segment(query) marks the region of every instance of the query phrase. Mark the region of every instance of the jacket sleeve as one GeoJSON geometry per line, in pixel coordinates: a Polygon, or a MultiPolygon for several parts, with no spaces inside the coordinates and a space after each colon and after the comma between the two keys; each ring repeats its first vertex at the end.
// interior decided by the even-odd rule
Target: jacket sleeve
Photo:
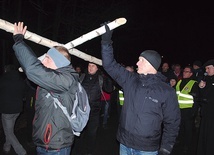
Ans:
{"type": "Polygon", "coordinates": [[[168,93],[167,94],[167,98],[165,102],[162,106],[163,114],[163,132],[161,144],[161,149],[164,150],[168,151],[169,153],[171,152],[176,140],[177,135],[178,135],[180,123],[180,112],[179,105],[177,99],[176,93],[173,90],[168,93]]]}
{"type": "Polygon", "coordinates": [[[194,103],[192,109],[192,113],[193,119],[195,117],[198,111],[199,107],[199,89],[198,82],[195,82],[193,86],[191,92],[192,97],[193,95],[194,103]]]}
{"type": "Polygon", "coordinates": [[[117,63],[115,59],[114,60],[113,48],[111,44],[112,43],[106,44],[102,43],[101,45],[102,51],[102,62],[103,66],[106,71],[112,78],[113,79],[122,87],[123,87],[126,81],[127,80],[133,75],[122,66],[118,63],[117,63]]]}
{"type": "Polygon", "coordinates": [[[112,80],[111,81],[110,77],[108,77],[104,75],[103,76],[103,90],[108,93],[111,93],[112,92],[114,88],[112,80]]]}
{"type": "Polygon", "coordinates": [[[13,48],[15,52],[15,54],[18,60],[28,79],[30,80],[41,87],[53,92],[58,93],[68,90],[71,85],[73,80],[72,81],[71,74],[69,73],[64,73],[54,70],[47,68],[37,59],[37,57],[30,47],[23,41],[19,41],[21,42],[16,42],[13,46],[13,48]]]}

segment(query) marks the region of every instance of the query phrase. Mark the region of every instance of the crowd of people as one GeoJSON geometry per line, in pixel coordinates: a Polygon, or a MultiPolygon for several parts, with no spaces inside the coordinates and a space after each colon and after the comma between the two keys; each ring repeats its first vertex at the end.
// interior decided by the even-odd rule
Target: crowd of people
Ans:
{"type": "Polygon", "coordinates": [[[152,50],[146,50],[141,53],[136,63],[137,67],[123,65],[119,63],[114,59],[112,38],[112,33],[105,22],[106,33],[102,34],[101,47],[103,66],[102,70],[96,63],[89,62],[87,68],[83,70],[80,66],[72,67],[70,55],[67,49],[61,46],[50,48],[42,58],[38,59],[30,48],[24,41],[24,37],[27,27],[21,22],[14,25],[14,32],[13,36],[15,43],[13,47],[16,56],[24,72],[20,73],[17,69],[6,68],[4,73],[0,79],[0,97],[1,101],[0,108],[1,116],[5,137],[5,142],[3,148],[4,153],[9,153],[12,147],[18,155],[27,155],[26,151],[19,142],[14,133],[14,126],[17,119],[23,109],[23,101],[29,116],[27,121],[28,133],[28,143],[36,148],[38,155],[53,155],[57,154],[64,155],[92,155],[94,151],[95,147],[97,131],[101,121],[103,129],[108,129],[108,119],[110,116],[111,105],[116,103],[119,118],[118,129],[116,138],[120,144],[119,149],[120,155],[168,155],[172,153],[174,145],[179,142],[182,146],[182,150],[183,154],[190,154],[192,145],[193,131],[198,130],[198,136],[197,155],[212,155],[212,141],[214,137],[214,123],[213,119],[214,111],[214,59],[209,60],[203,64],[201,61],[197,60],[182,68],[180,64],[170,64],[162,61],[160,54],[156,51],[152,50]],[[80,136],[76,136],[66,116],[62,114],[62,110],[58,108],[58,100],[68,111],[71,116],[75,97],[73,89],[80,81],[87,94],[90,107],[90,113],[88,121],[80,136]],[[9,85],[15,85],[13,92],[9,85]],[[111,99],[116,93],[116,101],[111,99]],[[15,96],[11,99],[9,96],[15,96]]]}

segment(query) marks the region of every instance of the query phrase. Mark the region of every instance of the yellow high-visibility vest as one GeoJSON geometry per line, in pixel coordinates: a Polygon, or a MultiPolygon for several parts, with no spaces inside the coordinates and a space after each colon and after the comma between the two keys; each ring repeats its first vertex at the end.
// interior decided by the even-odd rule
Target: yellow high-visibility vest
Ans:
{"type": "Polygon", "coordinates": [[[178,99],[178,101],[180,109],[188,108],[192,108],[194,103],[193,96],[188,93],[190,93],[193,86],[196,81],[194,80],[190,80],[184,87],[180,92],[180,85],[182,81],[183,80],[179,80],[176,86],[176,92],[178,99]]]}
{"type": "Polygon", "coordinates": [[[123,91],[119,90],[119,101],[120,105],[123,105],[124,103],[124,96],[123,91]]]}

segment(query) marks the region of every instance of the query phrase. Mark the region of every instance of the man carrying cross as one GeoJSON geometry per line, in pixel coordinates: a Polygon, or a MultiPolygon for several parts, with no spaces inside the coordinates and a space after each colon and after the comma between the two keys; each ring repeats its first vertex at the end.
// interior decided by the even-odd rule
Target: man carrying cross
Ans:
{"type": "Polygon", "coordinates": [[[74,134],[72,131],[70,123],[67,118],[62,112],[62,111],[54,101],[55,101],[51,94],[58,95],[55,97],[59,98],[62,104],[67,110],[70,115],[71,115],[74,100],[75,96],[75,92],[69,92],[76,86],[77,82],[78,75],[75,71],[70,64],[70,55],[67,49],[61,46],[59,46],[49,49],[41,61],[37,57],[30,48],[23,40],[27,27],[24,27],[22,22],[17,23],[19,24],[14,23],[14,31],[13,36],[15,43],[13,46],[14,51],[17,58],[28,79],[38,85],[37,90],[36,96],[35,111],[35,115],[33,123],[33,139],[34,143],[37,147],[37,151],[38,155],[70,155],[71,146],[74,140],[74,134]]]}

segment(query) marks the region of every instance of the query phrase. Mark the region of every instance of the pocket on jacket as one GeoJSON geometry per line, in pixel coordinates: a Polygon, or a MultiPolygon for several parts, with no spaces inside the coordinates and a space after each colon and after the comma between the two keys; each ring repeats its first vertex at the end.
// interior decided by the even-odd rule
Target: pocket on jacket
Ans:
{"type": "Polygon", "coordinates": [[[44,135],[44,142],[46,145],[49,144],[51,138],[52,132],[52,125],[51,124],[47,124],[44,135]]]}

